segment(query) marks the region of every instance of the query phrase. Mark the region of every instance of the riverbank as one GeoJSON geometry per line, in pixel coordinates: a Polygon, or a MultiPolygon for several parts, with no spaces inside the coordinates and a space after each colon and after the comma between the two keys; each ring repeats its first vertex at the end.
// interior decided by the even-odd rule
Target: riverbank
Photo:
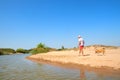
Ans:
{"type": "Polygon", "coordinates": [[[84,65],[82,66],[87,66],[97,68],[101,68],[105,69],[104,68],[108,69],[109,67],[109,69],[120,70],[120,48],[116,49],[106,49],[105,55],[101,54],[103,53],[97,54],[95,54],[93,49],[87,48],[89,49],[86,49],[84,50],[85,56],[81,56],[83,55],[79,56],[78,53],[79,52],[74,50],[60,51],[56,51],[40,54],[33,55],[26,57],[29,59],[39,61],[49,62],[53,63],[66,64],[70,64],[68,65],[73,64],[79,66],[84,65]]]}

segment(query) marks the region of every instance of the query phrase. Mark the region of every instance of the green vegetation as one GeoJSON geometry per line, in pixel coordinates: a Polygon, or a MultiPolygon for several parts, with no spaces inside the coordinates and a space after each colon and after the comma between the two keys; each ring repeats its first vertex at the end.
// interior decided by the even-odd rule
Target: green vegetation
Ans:
{"type": "Polygon", "coordinates": [[[0,53],[0,55],[3,55],[4,54],[1,50],[0,53]]]}
{"type": "Polygon", "coordinates": [[[63,51],[65,49],[63,45],[61,48],[63,51]]]}
{"type": "Polygon", "coordinates": [[[31,49],[27,50],[22,48],[19,48],[15,51],[14,49],[8,48],[0,48],[0,55],[7,55],[11,54],[24,53],[24,54],[27,53],[37,54],[40,53],[45,53],[49,51],[55,51],[57,49],[46,47],[48,46],[44,46],[46,45],[42,43],[39,43],[36,48],[31,49]]]}
{"type": "Polygon", "coordinates": [[[16,51],[16,53],[29,53],[29,50],[24,49],[20,48],[19,47],[16,51]]]}
{"type": "Polygon", "coordinates": [[[61,48],[56,51],[59,51],[66,50],[68,49],[63,47],[65,46],[62,46],[61,48]]]}
{"type": "Polygon", "coordinates": [[[8,48],[0,48],[0,55],[5,55],[12,54],[16,53],[14,49],[8,48]]]}
{"type": "Polygon", "coordinates": [[[28,50],[20,48],[15,51],[14,49],[8,48],[0,48],[0,55],[6,55],[19,53],[28,53],[32,50],[28,50]]]}
{"type": "Polygon", "coordinates": [[[44,53],[48,52],[50,49],[50,48],[45,46],[45,44],[41,43],[39,43],[36,48],[32,49],[31,53],[33,54],[44,53]]]}

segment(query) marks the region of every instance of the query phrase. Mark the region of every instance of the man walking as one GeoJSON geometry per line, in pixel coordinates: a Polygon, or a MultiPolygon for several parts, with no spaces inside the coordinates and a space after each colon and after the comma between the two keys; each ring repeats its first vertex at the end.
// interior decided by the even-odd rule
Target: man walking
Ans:
{"type": "Polygon", "coordinates": [[[79,56],[82,52],[82,55],[84,55],[84,50],[83,52],[84,44],[84,40],[83,39],[79,34],[78,38],[78,42],[79,50],[79,56]]]}

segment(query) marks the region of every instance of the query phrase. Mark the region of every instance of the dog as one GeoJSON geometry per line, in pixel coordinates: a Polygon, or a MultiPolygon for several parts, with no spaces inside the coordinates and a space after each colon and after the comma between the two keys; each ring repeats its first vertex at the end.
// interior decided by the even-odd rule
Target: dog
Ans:
{"type": "Polygon", "coordinates": [[[97,49],[95,46],[95,52],[96,54],[103,53],[104,56],[105,53],[105,48],[101,48],[97,49]]]}

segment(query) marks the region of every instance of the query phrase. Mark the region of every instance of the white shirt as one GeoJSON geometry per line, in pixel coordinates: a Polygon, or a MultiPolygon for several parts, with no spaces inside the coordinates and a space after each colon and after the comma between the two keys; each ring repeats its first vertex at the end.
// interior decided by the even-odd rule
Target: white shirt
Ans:
{"type": "Polygon", "coordinates": [[[79,37],[81,38],[78,39],[79,43],[80,46],[84,46],[84,42],[83,38],[79,37]]]}

